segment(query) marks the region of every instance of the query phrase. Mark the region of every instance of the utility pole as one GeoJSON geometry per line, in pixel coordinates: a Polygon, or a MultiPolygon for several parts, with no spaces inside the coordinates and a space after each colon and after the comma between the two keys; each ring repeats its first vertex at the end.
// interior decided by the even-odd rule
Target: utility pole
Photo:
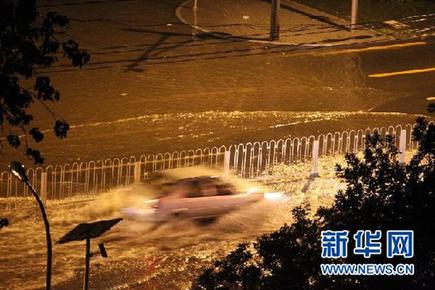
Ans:
{"type": "Polygon", "coordinates": [[[356,27],[358,20],[358,0],[352,0],[351,15],[351,31],[353,31],[356,27]]]}
{"type": "Polygon", "coordinates": [[[280,0],[271,0],[271,13],[270,32],[270,38],[272,41],[277,40],[279,40],[279,32],[280,28],[279,15],[280,4],[280,0]]]}

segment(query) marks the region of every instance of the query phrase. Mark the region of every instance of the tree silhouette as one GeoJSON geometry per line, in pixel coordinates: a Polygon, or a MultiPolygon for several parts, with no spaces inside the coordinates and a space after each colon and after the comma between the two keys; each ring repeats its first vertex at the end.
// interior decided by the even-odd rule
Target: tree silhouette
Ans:
{"type": "Polygon", "coordinates": [[[337,175],[342,177],[347,186],[346,190],[337,192],[335,203],[330,207],[320,208],[312,219],[308,218],[309,207],[305,206],[294,208],[293,215],[295,222],[291,225],[285,225],[275,232],[261,236],[251,244],[242,244],[233,252],[204,271],[195,281],[193,289],[350,289],[435,289],[435,245],[433,238],[435,227],[435,124],[427,122],[424,118],[418,118],[413,133],[414,140],[419,142],[418,150],[407,165],[400,164],[397,157],[399,153],[392,137],[388,137],[384,140],[376,133],[366,138],[366,147],[361,157],[353,153],[346,155],[346,167],[337,166],[337,175]],[[320,234],[322,230],[347,230],[353,232],[360,230],[383,230],[400,229],[415,230],[414,258],[404,261],[401,256],[389,260],[383,255],[366,260],[360,256],[350,255],[345,259],[330,261],[321,257],[320,234]],[[320,270],[320,263],[415,263],[415,276],[322,276],[320,270]]]}
{"type": "Polygon", "coordinates": [[[57,138],[66,138],[69,127],[68,123],[49,108],[49,103],[59,101],[61,95],[51,82],[49,77],[38,72],[38,68],[47,68],[58,62],[62,55],[68,58],[73,66],[81,67],[91,59],[86,51],[80,49],[78,44],[73,40],[65,37],[64,33],[69,23],[68,18],[53,12],[48,12],[43,18],[38,12],[35,0],[1,0],[0,5],[0,124],[2,128],[0,146],[5,139],[10,146],[17,148],[21,146],[21,140],[24,138],[25,154],[37,164],[43,163],[43,157],[39,151],[29,146],[28,135],[37,143],[43,140],[44,134],[36,127],[32,127],[33,116],[28,112],[32,105],[37,102],[43,105],[56,120],[53,128],[57,138]],[[26,79],[34,81],[33,89],[24,88],[23,83],[26,79]]]}

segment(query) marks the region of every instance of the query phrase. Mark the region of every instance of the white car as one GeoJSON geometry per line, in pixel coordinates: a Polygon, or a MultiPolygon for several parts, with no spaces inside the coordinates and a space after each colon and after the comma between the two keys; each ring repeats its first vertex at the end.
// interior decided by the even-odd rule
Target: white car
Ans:
{"type": "Polygon", "coordinates": [[[157,222],[166,221],[176,218],[194,218],[199,219],[216,217],[230,211],[259,201],[265,199],[275,199],[281,195],[281,193],[268,192],[266,188],[258,184],[235,177],[228,177],[224,176],[218,171],[201,167],[172,169],[160,172],[159,177],[155,179],[152,186],[158,193],[159,197],[155,199],[149,199],[145,201],[142,208],[126,208],[122,211],[128,216],[134,216],[157,222]]]}

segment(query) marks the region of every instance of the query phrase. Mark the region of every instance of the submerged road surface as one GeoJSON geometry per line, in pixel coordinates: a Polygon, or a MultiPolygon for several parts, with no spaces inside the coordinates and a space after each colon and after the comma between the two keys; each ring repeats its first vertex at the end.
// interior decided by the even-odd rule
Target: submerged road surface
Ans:
{"type": "MultiPolygon", "coordinates": [[[[127,217],[108,232],[92,241],[91,250],[97,251],[99,242],[104,242],[109,257],[105,259],[98,255],[91,257],[90,289],[188,289],[192,282],[204,268],[211,265],[214,260],[227,254],[234,249],[238,243],[250,241],[260,234],[276,230],[286,222],[291,222],[290,210],[304,201],[309,202],[314,210],[320,205],[326,206],[331,202],[334,194],[342,185],[330,169],[339,159],[320,161],[320,173],[322,177],[311,181],[306,180],[309,165],[275,167],[272,177],[273,184],[271,190],[285,191],[288,199],[276,201],[264,201],[245,207],[221,217],[215,223],[201,224],[188,220],[176,220],[160,225],[153,224],[141,219],[131,219],[127,217]]],[[[0,289],[43,289],[45,274],[45,238],[43,224],[39,217],[35,209],[6,212],[11,224],[0,231],[0,289]]],[[[128,188],[123,188],[99,195],[96,200],[88,203],[82,202],[63,205],[49,205],[48,210],[53,241],[57,241],[66,233],[79,223],[122,217],[121,209],[127,207],[142,210],[145,200],[151,198],[154,194],[141,185],[128,188]]],[[[65,244],[53,244],[53,289],[69,290],[82,288],[85,247],[84,240],[65,244]]]]}
{"type": "MultiPolygon", "coordinates": [[[[52,108],[70,122],[72,128],[66,140],[58,141],[49,133],[43,143],[35,146],[43,150],[48,164],[101,159],[235,143],[325,132],[413,122],[416,114],[424,114],[428,99],[435,96],[435,43],[431,40],[375,48],[323,50],[300,50],[296,47],[278,46],[241,41],[218,39],[206,34],[198,34],[192,39],[192,28],[180,23],[173,13],[181,1],[90,1],[74,2],[66,1],[47,2],[41,9],[58,11],[72,18],[70,32],[92,55],[92,63],[80,70],[61,64],[46,71],[62,93],[61,102],[52,108]]],[[[49,131],[52,127],[52,117],[40,108],[35,110],[37,127],[49,131]]],[[[23,157],[22,152],[7,149],[2,159],[3,167],[11,159],[23,157]]]]}
{"type": "MultiPolygon", "coordinates": [[[[45,155],[47,164],[92,160],[146,153],[168,151],[325,132],[413,122],[417,114],[424,114],[429,98],[435,98],[435,43],[431,40],[374,49],[320,50],[299,50],[295,47],[277,46],[215,38],[205,34],[198,34],[193,40],[191,28],[179,22],[173,13],[182,0],[80,1],[63,0],[59,1],[44,1],[43,9],[58,11],[72,18],[70,34],[92,53],[92,63],[79,71],[62,63],[46,71],[62,93],[61,102],[51,108],[70,122],[71,130],[66,140],[55,140],[50,132],[39,147],[45,155]]],[[[187,287],[198,272],[215,258],[224,255],[238,243],[277,228],[289,219],[289,211],[296,203],[275,206],[272,216],[262,214],[271,212],[264,203],[230,215],[206,228],[185,221],[156,228],[140,221],[124,221],[104,236],[110,260],[94,257],[92,261],[91,286],[96,289],[182,289],[187,287]]],[[[0,278],[6,288],[33,289],[43,286],[45,253],[41,220],[32,220],[36,213],[16,212],[9,227],[2,229],[0,240],[0,278]]],[[[71,204],[70,208],[49,208],[49,215],[55,241],[77,223],[119,216],[119,209],[132,195],[121,190],[100,196],[93,204],[71,204]]],[[[54,283],[58,289],[76,289],[81,287],[81,272],[85,246],[82,242],[55,246],[54,283]]],[[[310,187],[306,197],[334,194],[337,184],[326,183],[310,187]]],[[[36,126],[43,130],[50,130],[52,119],[42,108],[36,108],[36,126]]],[[[14,151],[5,146],[0,165],[3,169],[11,159],[23,159],[22,151],[14,151]]],[[[301,193],[302,183],[299,188],[291,188],[290,193],[301,193]]]]}

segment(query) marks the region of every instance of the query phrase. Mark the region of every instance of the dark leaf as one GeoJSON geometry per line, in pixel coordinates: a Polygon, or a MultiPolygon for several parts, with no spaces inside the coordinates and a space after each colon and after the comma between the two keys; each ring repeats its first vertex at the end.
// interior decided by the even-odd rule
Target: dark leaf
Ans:
{"type": "Polygon", "coordinates": [[[20,144],[20,140],[18,136],[13,134],[7,136],[7,139],[10,145],[15,148],[19,147],[21,143],[20,144]]]}
{"type": "Polygon", "coordinates": [[[37,97],[45,101],[46,100],[48,100],[53,101],[59,98],[59,94],[55,89],[50,82],[50,81],[49,77],[45,76],[41,76],[36,78],[34,89],[38,91],[37,97]]]}
{"type": "Polygon", "coordinates": [[[64,51],[67,56],[71,61],[72,65],[81,67],[85,64],[90,61],[90,56],[86,51],[82,50],[80,50],[78,44],[74,41],[70,39],[62,45],[64,51]]]}
{"type": "Polygon", "coordinates": [[[33,160],[35,165],[39,165],[43,164],[44,160],[44,159],[41,154],[39,150],[35,150],[31,148],[29,148],[26,150],[26,154],[28,157],[29,158],[33,160]]]}
{"type": "Polygon", "coordinates": [[[44,136],[44,134],[38,129],[40,128],[32,128],[29,132],[32,136],[35,141],[35,142],[39,142],[43,140],[44,136]]]}
{"type": "Polygon", "coordinates": [[[67,137],[67,133],[69,129],[70,128],[68,123],[62,120],[57,120],[55,124],[54,129],[56,137],[61,138],[65,138],[67,137]]]}

